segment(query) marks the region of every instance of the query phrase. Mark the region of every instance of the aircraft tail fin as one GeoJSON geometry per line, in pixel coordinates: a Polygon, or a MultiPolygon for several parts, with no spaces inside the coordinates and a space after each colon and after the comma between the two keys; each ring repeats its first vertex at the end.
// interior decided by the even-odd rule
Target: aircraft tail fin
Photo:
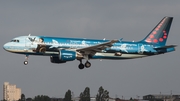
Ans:
{"type": "Polygon", "coordinates": [[[164,17],[155,27],[141,42],[151,43],[156,44],[158,44],[162,46],[165,46],[167,40],[171,25],[173,18],[174,17],[164,17]]]}

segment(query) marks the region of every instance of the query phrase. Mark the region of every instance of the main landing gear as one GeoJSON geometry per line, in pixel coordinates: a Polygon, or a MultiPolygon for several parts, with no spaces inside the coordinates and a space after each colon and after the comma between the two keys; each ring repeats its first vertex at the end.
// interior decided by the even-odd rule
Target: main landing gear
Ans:
{"type": "Polygon", "coordinates": [[[84,69],[84,67],[89,68],[91,65],[92,64],[88,61],[87,60],[85,64],[82,63],[82,59],[78,60],[80,61],[80,63],[78,67],[80,68],[78,69],[84,69]]]}
{"type": "Polygon", "coordinates": [[[28,60],[29,56],[27,55],[26,55],[24,63],[24,65],[27,65],[28,64],[28,60]]]}

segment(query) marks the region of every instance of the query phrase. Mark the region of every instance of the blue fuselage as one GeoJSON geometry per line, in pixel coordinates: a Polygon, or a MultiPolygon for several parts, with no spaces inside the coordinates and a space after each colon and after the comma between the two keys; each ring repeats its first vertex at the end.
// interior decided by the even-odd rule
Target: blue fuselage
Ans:
{"type": "MultiPolygon", "coordinates": [[[[93,46],[104,43],[109,41],[111,40],[101,40],[91,39],[71,38],[49,37],[41,36],[21,36],[16,38],[15,38],[10,42],[9,42],[4,45],[4,49],[10,52],[22,54],[31,55],[35,55],[54,56],[58,56],[59,54],[59,50],[65,49],[67,50],[76,51],[77,49],[81,49],[81,48],[93,46]]],[[[120,41],[115,43],[114,42],[113,46],[105,48],[106,49],[97,52],[93,55],[92,55],[91,59],[126,59],[139,58],[163,53],[170,52],[175,50],[174,48],[158,49],[158,50],[155,48],[161,47],[157,44],[149,44],[141,42],[132,42],[120,41]]]]}

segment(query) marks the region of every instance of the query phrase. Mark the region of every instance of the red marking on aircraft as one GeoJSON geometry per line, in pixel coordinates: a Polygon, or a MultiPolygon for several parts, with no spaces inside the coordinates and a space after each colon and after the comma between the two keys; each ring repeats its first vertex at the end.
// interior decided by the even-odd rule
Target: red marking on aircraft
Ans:
{"type": "Polygon", "coordinates": [[[168,38],[166,37],[168,36],[163,36],[164,39],[168,38]]]}
{"type": "Polygon", "coordinates": [[[159,41],[162,42],[163,40],[163,38],[159,38],[159,41]]]}
{"type": "Polygon", "coordinates": [[[157,31],[160,29],[158,28],[154,29],[157,31]]]}
{"type": "Polygon", "coordinates": [[[158,32],[154,31],[153,32],[152,34],[156,34],[158,32]]]}
{"type": "Polygon", "coordinates": [[[153,36],[151,33],[150,38],[154,38],[154,34],[153,36]]]}
{"type": "Polygon", "coordinates": [[[145,40],[147,41],[145,42],[152,42],[150,38],[149,38],[145,40]]]}
{"type": "Polygon", "coordinates": [[[159,41],[156,39],[154,39],[153,42],[156,43],[159,41]]]}

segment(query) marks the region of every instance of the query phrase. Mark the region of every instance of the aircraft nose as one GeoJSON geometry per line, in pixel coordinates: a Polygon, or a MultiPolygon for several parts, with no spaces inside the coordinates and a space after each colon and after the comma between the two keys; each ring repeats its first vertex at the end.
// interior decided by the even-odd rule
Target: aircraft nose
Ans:
{"type": "Polygon", "coordinates": [[[4,50],[7,50],[9,46],[7,42],[6,44],[3,45],[4,50]]]}

